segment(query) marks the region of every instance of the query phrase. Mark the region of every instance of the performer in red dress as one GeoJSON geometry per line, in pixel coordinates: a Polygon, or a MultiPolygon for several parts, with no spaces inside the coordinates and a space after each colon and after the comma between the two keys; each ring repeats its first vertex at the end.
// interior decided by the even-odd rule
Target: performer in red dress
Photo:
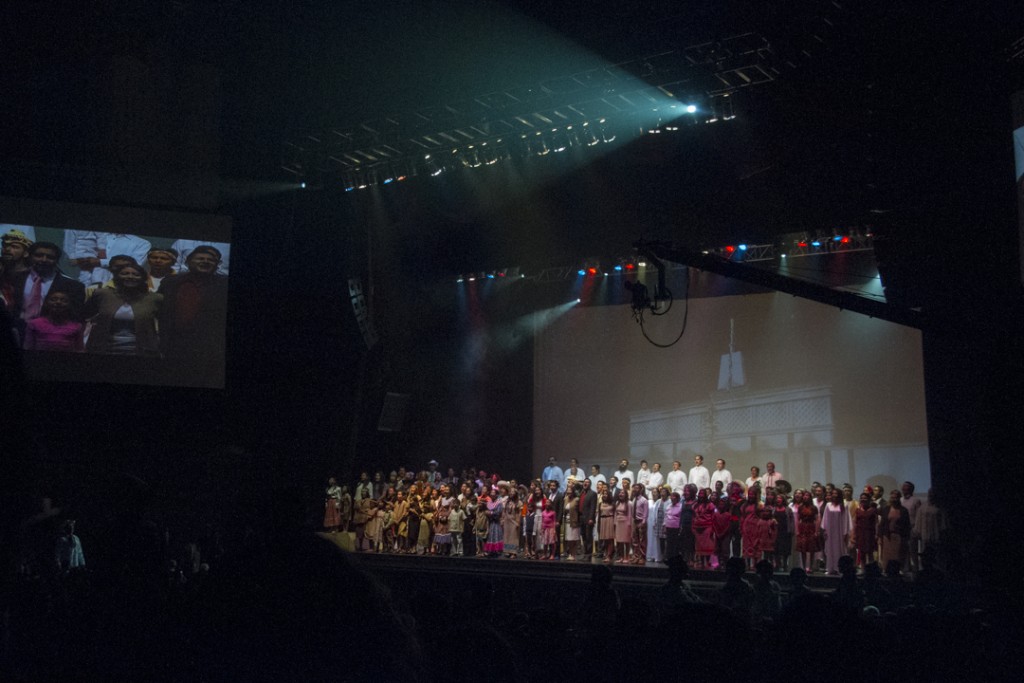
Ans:
{"type": "Polygon", "coordinates": [[[797,512],[797,550],[801,556],[801,560],[807,573],[813,572],[812,560],[815,553],[819,551],[818,509],[814,504],[812,495],[810,491],[804,491],[797,512]]]}
{"type": "Polygon", "coordinates": [[[709,569],[711,565],[711,557],[716,551],[716,546],[713,525],[716,510],[714,504],[709,501],[708,489],[701,489],[697,495],[697,501],[693,508],[692,530],[695,537],[695,554],[697,567],[704,569],[709,569]]]}
{"type": "Polygon", "coordinates": [[[878,510],[871,499],[871,495],[867,493],[862,493],[857,507],[855,511],[853,535],[854,533],[854,546],[858,566],[862,568],[874,561],[877,547],[878,510]]]}

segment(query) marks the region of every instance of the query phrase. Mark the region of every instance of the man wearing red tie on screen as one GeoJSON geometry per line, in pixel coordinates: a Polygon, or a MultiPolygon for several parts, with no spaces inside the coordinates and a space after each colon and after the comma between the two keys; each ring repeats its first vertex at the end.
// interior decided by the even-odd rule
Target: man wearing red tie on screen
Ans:
{"type": "Polygon", "coordinates": [[[77,280],[64,275],[57,267],[62,251],[57,245],[49,242],[35,242],[28,249],[29,270],[17,273],[12,283],[12,293],[14,297],[14,317],[20,322],[22,330],[24,323],[40,315],[43,301],[51,291],[67,292],[71,301],[73,315],[77,315],[85,299],[85,287],[77,280]]]}

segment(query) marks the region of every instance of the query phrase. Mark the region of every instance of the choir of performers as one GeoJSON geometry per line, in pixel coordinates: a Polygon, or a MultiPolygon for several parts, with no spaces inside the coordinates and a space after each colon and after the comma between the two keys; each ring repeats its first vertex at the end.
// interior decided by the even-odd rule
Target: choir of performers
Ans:
{"type": "MultiPolygon", "coordinates": [[[[864,568],[878,558],[892,572],[907,570],[911,540],[934,550],[943,526],[941,512],[931,503],[920,507],[921,526],[917,532],[906,501],[914,486],[908,482],[891,493],[884,508],[874,504],[874,489],[868,485],[858,501],[852,501],[852,487],[814,484],[809,489],[796,489],[791,504],[785,494],[789,487],[762,489],[761,481],[753,478],[749,489],[734,480],[714,490],[687,482],[678,492],[668,483],[648,488],[660,466],[650,470],[640,467],[648,482],[631,485],[629,475],[606,483],[601,477],[534,480],[525,485],[482,473],[477,477],[464,471],[461,483],[452,470],[445,479],[424,470],[418,478],[405,469],[390,474],[361,472],[354,503],[347,489],[330,478],[325,499],[324,526],[329,533],[354,527],[357,550],[442,555],[589,561],[594,554],[606,563],[666,563],[677,556],[685,565],[706,570],[722,570],[732,557],[751,570],[764,561],[773,571],[789,571],[790,557],[797,552],[802,571],[840,575],[843,566],[864,568]]],[[[553,474],[557,465],[551,461],[547,470],[553,474]]]]}

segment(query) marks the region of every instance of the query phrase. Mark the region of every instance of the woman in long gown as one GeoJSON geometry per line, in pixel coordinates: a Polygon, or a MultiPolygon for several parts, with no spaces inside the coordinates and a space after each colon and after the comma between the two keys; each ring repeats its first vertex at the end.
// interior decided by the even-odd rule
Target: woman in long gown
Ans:
{"type": "Polygon", "coordinates": [[[447,556],[451,553],[452,537],[449,524],[449,519],[454,499],[447,493],[447,486],[442,485],[442,496],[438,501],[434,516],[433,526],[434,534],[434,544],[437,554],[447,556]]]}
{"type": "Polygon", "coordinates": [[[574,561],[577,555],[581,534],[579,507],[579,485],[573,484],[567,490],[564,499],[565,514],[563,518],[567,521],[565,527],[564,536],[566,555],[567,560],[574,561]]]}
{"type": "Polygon", "coordinates": [[[342,485],[339,502],[339,508],[340,530],[347,533],[351,525],[353,510],[353,499],[350,493],[348,485],[342,485]]]}
{"type": "Polygon", "coordinates": [[[507,487],[503,490],[509,491],[508,495],[504,496],[502,519],[503,541],[503,553],[511,559],[516,559],[519,551],[520,513],[520,508],[517,491],[507,487]]]}
{"type": "Polygon", "coordinates": [[[502,517],[504,508],[503,501],[507,494],[506,488],[499,496],[497,491],[492,491],[491,498],[486,505],[488,526],[486,539],[483,548],[484,553],[493,558],[498,557],[502,554],[504,546],[504,530],[502,524],[502,517]]]}
{"type": "Polygon", "coordinates": [[[889,572],[890,563],[897,562],[901,570],[906,564],[910,532],[910,520],[908,511],[902,504],[900,490],[893,490],[890,495],[889,507],[881,514],[879,531],[881,551],[880,563],[885,571],[889,572]]]}
{"type": "Polygon", "coordinates": [[[340,511],[341,489],[338,485],[335,477],[329,477],[329,485],[326,491],[324,523],[323,523],[325,530],[331,533],[336,533],[340,526],[340,511]]]}
{"type": "Polygon", "coordinates": [[[663,530],[666,540],[666,546],[665,561],[668,562],[674,557],[680,554],[679,540],[680,522],[682,510],[682,504],[679,492],[672,491],[668,502],[663,505],[664,520],[663,521],[663,530]]]}
{"type": "Polygon", "coordinates": [[[731,502],[728,497],[723,497],[718,500],[714,514],[712,524],[715,542],[716,568],[723,571],[726,563],[730,556],[730,548],[733,522],[731,511],[731,502]]]}
{"type": "Polygon", "coordinates": [[[714,531],[713,527],[715,512],[715,505],[709,501],[708,489],[703,489],[698,492],[697,500],[693,508],[693,514],[692,531],[695,537],[695,553],[697,566],[702,569],[709,569],[711,564],[711,556],[715,554],[716,548],[714,531]]]}
{"type": "Polygon", "coordinates": [[[407,530],[405,544],[406,548],[405,552],[409,554],[416,554],[419,534],[419,530],[422,523],[422,512],[421,505],[422,499],[419,493],[418,485],[414,484],[409,488],[408,501],[407,530]]]}
{"type": "Polygon", "coordinates": [[[527,557],[534,559],[538,558],[539,550],[543,549],[542,516],[545,498],[540,488],[535,482],[531,487],[531,492],[527,502],[527,518],[529,525],[527,536],[527,557]]]}
{"type": "Polygon", "coordinates": [[[682,504],[680,516],[679,535],[680,551],[688,565],[692,565],[695,553],[695,538],[692,526],[694,515],[694,507],[696,503],[698,487],[691,483],[684,486],[682,504]]]}
{"type": "Polygon", "coordinates": [[[791,510],[787,504],[786,495],[779,493],[775,497],[774,517],[777,523],[777,533],[774,551],[774,561],[776,570],[789,571],[789,562],[793,546],[794,517],[791,510]]]}
{"type": "Polygon", "coordinates": [[[620,564],[628,562],[629,548],[632,538],[632,521],[631,506],[625,489],[619,491],[614,506],[614,531],[617,560],[620,564]]]}
{"type": "Polygon", "coordinates": [[[606,489],[599,504],[599,514],[598,533],[599,545],[604,551],[605,556],[604,563],[611,563],[614,553],[615,534],[614,505],[610,492],[606,489]]]}
{"type": "Polygon", "coordinates": [[[661,533],[664,519],[662,507],[667,497],[667,489],[663,500],[662,493],[663,487],[657,486],[652,489],[652,499],[649,511],[647,552],[649,562],[660,562],[663,558],[661,533]]]}
{"type": "Polygon", "coordinates": [[[760,492],[757,486],[748,488],[746,497],[740,507],[740,518],[739,523],[742,540],[742,552],[748,570],[753,570],[756,563],[760,558],[761,548],[758,539],[758,519],[760,515],[760,492]]]}
{"type": "Polygon", "coordinates": [[[416,540],[417,552],[422,548],[422,555],[430,554],[434,551],[431,543],[431,539],[433,535],[433,523],[435,510],[436,500],[431,489],[431,493],[421,496],[420,507],[420,511],[421,523],[419,527],[419,534],[416,540]]]}
{"type": "Polygon", "coordinates": [[[834,488],[831,492],[829,502],[825,504],[820,524],[823,535],[824,549],[826,560],[826,572],[830,575],[839,575],[839,558],[846,554],[850,532],[848,511],[843,501],[841,491],[834,488]]]}
{"type": "Polygon", "coordinates": [[[809,574],[813,572],[812,562],[814,555],[819,549],[819,537],[818,510],[813,501],[813,497],[810,491],[803,491],[802,499],[797,510],[797,550],[800,554],[805,571],[809,574]]]}
{"type": "Polygon", "coordinates": [[[857,507],[854,512],[855,516],[853,529],[854,539],[853,543],[858,566],[863,569],[875,560],[875,554],[878,546],[877,533],[879,521],[877,508],[872,501],[870,493],[862,493],[857,507]]]}
{"type": "Polygon", "coordinates": [[[403,553],[407,550],[408,544],[408,502],[403,491],[400,490],[396,492],[396,501],[392,513],[392,522],[396,544],[396,552],[403,553]]]}

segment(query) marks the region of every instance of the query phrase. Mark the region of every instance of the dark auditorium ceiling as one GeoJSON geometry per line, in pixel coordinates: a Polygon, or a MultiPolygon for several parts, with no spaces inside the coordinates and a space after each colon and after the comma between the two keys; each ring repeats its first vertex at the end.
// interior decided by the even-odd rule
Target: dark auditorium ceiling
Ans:
{"type": "Polygon", "coordinates": [[[546,199],[567,197],[564,250],[605,250],[640,235],[621,218],[633,213],[653,237],[666,231],[694,246],[766,239],[795,230],[876,223],[920,247],[924,267],[947,268],[951,249],[982,264],[1007,260],[1005,241],[1016,238],[1009,96],[1024,83],[1022,61],[1011,59],[1010,47],[1024,30],[1006,3],[994,3],[984,11],[955,3],[932,4],[920,12],[908,3],[807,0],[728,2],[704,0],[594,0],[585,4],[515,0],[485,2],[426,0],[384,3],[302,0],[268,8],[238,0],[210,3],[182,2],[122,2],[102,9],[73,3],[43,17],[19,1],[4,11],[18,13],[4,25],[14,57],[6,78],[34,92],[61,92],[66,101],[47,112],[40,95],[8,117],[25,132],[7,157],[33,157],[31,146],[46,126],[61,125],[78,135],[67,101],[75,102],[72,62],[105,54],[128,54],[145,63],[214,65],[221,75],[221,168],[224,176],[287,180],[280,168],[286,142],[311,131],[358,129],[365,121],[398,120],[504,89],[525,88],[599,64],[628,64],[635,77],[652,79],[683,72],[695,90],[711,94],[732,88],[737,119],[712,131],[688,132],[683,141],[638,140],[596,160],[590,168],[633,202],[606,212],[602,196],[586,193],[586,169],[550,184],[546,199]],[[725,75],[736,36],[764,43],[756,69],[725,75]],[[667,55],[646,65],[640,57],[667,55]]]}

